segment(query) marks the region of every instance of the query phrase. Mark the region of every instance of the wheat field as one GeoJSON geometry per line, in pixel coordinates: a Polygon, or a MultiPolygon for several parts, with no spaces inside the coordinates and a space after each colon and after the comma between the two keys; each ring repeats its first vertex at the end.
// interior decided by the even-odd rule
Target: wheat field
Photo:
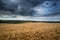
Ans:
{"type": "Polygon", "coordinates": [[[15,24],[1,23],[0,24],[0,40],[60,40],[60,23],[47,23],[33,22],[29,22],[27,23],[15,24]]]}

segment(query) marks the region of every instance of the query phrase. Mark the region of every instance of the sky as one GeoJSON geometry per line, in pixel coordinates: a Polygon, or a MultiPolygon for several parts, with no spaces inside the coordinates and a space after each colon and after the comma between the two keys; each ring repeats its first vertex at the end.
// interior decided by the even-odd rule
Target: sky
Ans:
{"type": "Polygon", "coordinates": [[[60,0],[0,0],[0,20],[31,20],[44,21],[60,21],[60,0]]]}

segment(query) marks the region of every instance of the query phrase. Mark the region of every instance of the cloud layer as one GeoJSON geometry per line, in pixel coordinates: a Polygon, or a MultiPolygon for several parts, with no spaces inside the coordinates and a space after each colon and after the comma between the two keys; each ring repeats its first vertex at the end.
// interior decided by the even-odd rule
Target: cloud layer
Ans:
{"type": "MultiPolygon", "coordinates": [[[[28,16],[33,17],[49,17],[54,16],[55,18],[55,16],[59,17],[60,15],[60,0],[0,0],[0,15],[8,15],[6,16],[10,15],[11,16],[14,18],[15,17],[16,17],[16,15],[23,16],[27,16],[28,18],[28,16]],[[11,15],[15,15],[15,16],[14,16],[11,15]]],[[[3,16],[0,16],[1,17],[3,16]]]]}

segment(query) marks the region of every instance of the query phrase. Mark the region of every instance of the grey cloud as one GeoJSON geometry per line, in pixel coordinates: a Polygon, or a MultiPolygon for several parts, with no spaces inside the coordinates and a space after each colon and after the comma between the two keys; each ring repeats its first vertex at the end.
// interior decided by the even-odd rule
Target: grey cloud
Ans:
{"type": "MultiPolygon", "coordinates": [[[[16,1],[16,0],[15,1],[14,0],[0,0],[0,9],[1,11],[4,11],[1,13],[0,14],[10,14],[11,15],[11,14],[16,14],[16,15],[23,15],[23,16],[34,16],[34,15],[41,16],[42,14],[38,14],[38,15],[36,14],[36,11],[32,9],[36,7],[38,8],[38,7],[42,7],[38,5],[42,5],[45,1],[50,1],[53,2],[53,5],[50,6],[50,5],[49,6],[45,5],[46,7],[49,7],[47,8],[49,13],[50,11],[54,11],[51,14],[47,14],[47,13],[45,14],[45,15],[43,14],[43,16],[51,16],[51,15],[54,16],[54,15],[57,15],[56,13],[58,13],[60,15],[59,13],[60,13],[59,11],[60,11],[60,1],[59,0],[18,0],[16,1]],[[54,6],[54,8],[53,8],[49,11],[50,7],[54,6]],[[8,11],[8,13],[6,13],[8,11]],[[55,6],[57,6],[55,7],[55,6]],[[55,12],[55,11],[57,11],[55,12]],[[58,1],[58,2],[57,1],[58,1]],[[4,12],[5,12],[5,13],[4,12]],[[47,14],[47,15],[46,14],[47,14]]],[[[43,7],[43,8],[45,8],[43,7]]],[[[49,3],[49,2],[48,2],[49,3]]],[[[38,11],[38,10],[37,10],[38,11]]]]}
{"type": "Polygon", "coordinates": [[[33,16],[53,16],[60,15],[60,3],[59,5],[60,1],[57,1],[56,3],[53,1],[45,1],[41,4],[40,4],[33,8],[34,12],[35,10],[35,15],[33,16]]]}

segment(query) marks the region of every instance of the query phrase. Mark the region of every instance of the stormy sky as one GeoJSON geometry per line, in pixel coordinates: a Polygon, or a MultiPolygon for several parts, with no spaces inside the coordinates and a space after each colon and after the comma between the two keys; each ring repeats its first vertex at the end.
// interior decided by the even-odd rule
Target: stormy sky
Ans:
{"type": "MultiPolygon", "coordinates": [[[[60,0],[0,0],[0,20],[2,20],[2,17],[3,19],[11,18],[12,20],[13,18],[18,18],[18,19],[21,19],[21,17],[23,17],[22,19],[29,19],[30,18],[30,19],[38,19],[41,20],[42,17],[44,17],[45,18],[46,17],[50,18],[51,21],[54,18],[55,21],[55,18],[58,18],[58,20],[60,20],[60,0]],[[36,18],[36,17],[39,17],[39,18],[36,18]],[[24,17],[26,17],[24,18],[24,17]],[[52,18],[52,19],[51,19],[52,18]]],[[[43,19],[42,19],[43,20],[43,19]]]]}

